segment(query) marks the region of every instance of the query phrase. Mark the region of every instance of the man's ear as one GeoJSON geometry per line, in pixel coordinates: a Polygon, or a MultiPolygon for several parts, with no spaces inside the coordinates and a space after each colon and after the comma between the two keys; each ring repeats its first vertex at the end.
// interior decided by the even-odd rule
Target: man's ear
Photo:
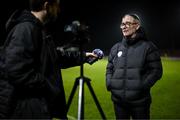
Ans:
{"type": "Polygon", "coordinates": [[[138,24],[136,28],[137,31],[140,27],[140,24],[138,24]]]}
{"type": "Polygon", "coordinates": [[[43,6],[43,9],[47,9],[49,5],[50,4],[46,1],[43,6]]]}

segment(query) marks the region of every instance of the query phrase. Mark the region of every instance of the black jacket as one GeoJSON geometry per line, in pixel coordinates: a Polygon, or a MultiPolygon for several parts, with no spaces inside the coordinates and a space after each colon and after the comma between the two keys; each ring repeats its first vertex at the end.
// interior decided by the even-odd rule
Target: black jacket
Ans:
{"type": "Polygon", "coordinates": [[[43,26],[41,22],[33,15],[28,11],[19,11],[14,13],[7,23],[7,30],[9,33],[6,41],[9,41],[7,45],[5,45],[5,67],[4,67],[6,79],[14,88],[13,100],[10,112],[13,114],[9,117],[20,118],[50,118],[54,117],[59,118],[66,118],[66,105],[64,89],[60,69],[74,66],[80,64],[80,56],[78,52],[67,52],[57,51],[53,41],[52,41],[51,37],[46,36],[43,31],[43,26]]]}
{"type": "Polygon", "coordinates": [[[114,102],[127,103],[134,105],[142,105],[151,102],[150,89],[155,83],[157,80],[161,78],[162,74],[162,66],[159,52],[157,48],[151,41],[147,41],[143,33],[137,33],[137,34],[136,38],[132,40],[123,38],[122,42],[119,42],[113,46],[110,52],[107,66],[106,77],[106,81],[107,89],[111,91],[112,93],[112,99],[114,102]]]}

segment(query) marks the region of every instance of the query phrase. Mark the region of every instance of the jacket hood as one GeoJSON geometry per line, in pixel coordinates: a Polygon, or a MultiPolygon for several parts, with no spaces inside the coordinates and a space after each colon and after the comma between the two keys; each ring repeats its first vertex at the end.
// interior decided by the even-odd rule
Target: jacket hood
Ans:
{"type": "Polygon", "coordinates": [[[30,11],[26,10],[16,10],[16,11],[12,13],[12,14],[6,23],[6,32],[8,32],[16,25],[23,22],[31,22],[36,24],[42,26],[42,22],[41,24],[40,20],[38,20],[33,14],[32,15],[30,11]]]}

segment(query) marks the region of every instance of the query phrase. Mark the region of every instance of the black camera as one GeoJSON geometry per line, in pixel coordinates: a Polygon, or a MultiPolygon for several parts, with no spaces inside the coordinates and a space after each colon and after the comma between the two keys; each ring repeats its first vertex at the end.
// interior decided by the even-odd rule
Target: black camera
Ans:
{"type": "Polygon", "coordinates": [[[91,37],[89,30],[89,26],[88,26],[84,24],[82,24],[78,21],[73,21],[72,24],[68,25],[65,25],[64,30],[65,34],[66,33],[72,34],[67,36],[72,36],[73,42],[77,43],[78,44],[88,43],[90,41],[91,37]]]}

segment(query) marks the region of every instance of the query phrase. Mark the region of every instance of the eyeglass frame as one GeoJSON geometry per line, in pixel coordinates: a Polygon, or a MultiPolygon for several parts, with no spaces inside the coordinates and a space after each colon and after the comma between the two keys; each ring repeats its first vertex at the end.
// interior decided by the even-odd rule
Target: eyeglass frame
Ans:
{"type": "Polygon", "coordinates": [[[138,22],[125,22],[127,23],[122,23],[120,24],[120,28],[125,27],[123,26],[129,27],[133,25],[138,24],[138,22]]]}

